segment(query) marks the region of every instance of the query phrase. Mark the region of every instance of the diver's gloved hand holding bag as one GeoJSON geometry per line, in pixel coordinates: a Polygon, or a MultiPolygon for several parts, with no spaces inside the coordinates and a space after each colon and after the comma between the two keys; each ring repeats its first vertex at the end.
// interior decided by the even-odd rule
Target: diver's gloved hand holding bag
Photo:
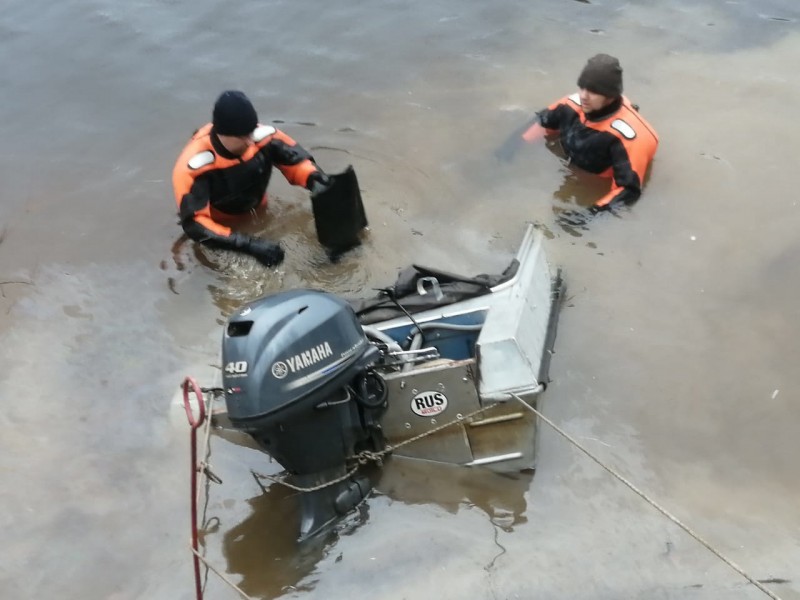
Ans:
{"type": "Polygon", "coordinates": [[[328,181],[311,184],[311,200],[318,240],[326,248],[332,258],[360,244],[359,234],[368,224],[355,171],[351,165],[341,173],[326,176],[328,181]]]}

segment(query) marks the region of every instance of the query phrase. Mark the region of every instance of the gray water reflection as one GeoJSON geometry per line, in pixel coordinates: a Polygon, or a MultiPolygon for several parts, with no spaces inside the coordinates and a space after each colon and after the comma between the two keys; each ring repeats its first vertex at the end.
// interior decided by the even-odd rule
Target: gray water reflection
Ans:
{"type": "MultiPolygon", "coordinates": [[[[785,599],[800,598],[800,548],[796,340],[800,337],[796,160],[798,5],[790,0],[719,2],[537,2],[243,3],[82,0],[70,3],[8,0],[0,16],[0,60],[3,76],[0,227],[0,418],[1,526],[0,596],[12,598],[191,598],[186,423],[173,395],[186,373],[210,382],[218,373],[220,324],[231,310],[254,295],[302,284],[345,293],[391,282],[398,267],[416,261],[467,274],[503,268],[515,250],[525,221],[549,233],[549,257],[566,272],[571,296],[563,314],[543,411],[675,511],[785,599]],[[248,91],[266,122],[279,122],[331,172],[355,165],[372,227],[363,247],[336,265],[326,264],[314,240],[307,196],[275,180],[262,229],[291,248],[283,268],[267,271],[244,259],[201,254],[179,241],[169,180],[173,160],[191,132],[208,119],[214,95],[228,86],[248,91]],[[603,51],[621,56],[627,91],[663,137],[642,201],[620,217],[598,220],[576,237],[555,224],[554,207],[591,202],[596,192],[543,146],[530,147],[512,166],[495,164],[491,151],[536,110],[569,91],[586,56],[603,51]]],[[[226,483],[211,490],[209,509],[221,522],[205,539],[209,558],[262,597],[356,598],[759,598],[763,595],[543,428],[538,471],[530,481],[450,481],[451,474],[408,473],[368,500],[366,516],[311,555],[298,554],[289,540],[270,544],[262,526],[284,535],[283,496],[259,489],[249,471],[271,468],[255,450],[217,440],[213,463],[226,483]]],[[[236,597],[212,577],[208,597],[236,597]]]]}
{"type": "Polygon", "coordinates": [[[298,529],[297,499],[295,493],[279,485],[272,485],[266,492],[248,500],[250,514],[240,523],[225,532],[222,541],[222,550],[230,572],[241,576],[240,586],[248,595],[268,598],[275,597],[286,591],[313,591],[314,583],[298,584],[301,580],[312,572],[329,547],[335,544],[336,536],[332,534],[319,536],[301,545],[294,543],[298,529]]]}
{"type": "Polygon", "coordinates": [[[533,472],[502,474],[479,468],[466,469],[396,457],[384,471],[376,489],[377,493],[382,493],[393,500],[409,504],[435,503],[454,514],[464,507],[473,507],[484,511],[492,524],[510,534],[515,527],[526,522],[526,504],[525,494],[531,484],[533,472]]]}
{"type": "MultiPolygon", "coordinates": [[[[298,521],[296,492],[258,476],[260,493],[247,499],[248,492],[236,500],[218,501],[224,493],[211,487],[203,542],[211,556],[221,552],[231,573],[242,576],[238,584],[249,596],[261,598],[291,597],[301,593],[313,591],[328,568],[351,568],[353,554],[359,555],[358,543],[350,540],[361,536],[361,528],[369,526],[382,528],[384,550],[372,547],[370,561],[385,560],[390,556],[397,540],[405,535],[408,523],[392,517],[402,506],[417,507],[425,513],[432,507],[443,508],[444,514],[461,521],[465,514],[486,522],[485,530],[493,541],[486,546],[486,569],[493,570],[495,561],[507,552],[498,538],[500,533],[509,533],[526,522],[526,494],[531,484],[533,473],[502,475],[478,468],[468,470],[405,459],[391,459],[381,472],[371,497],[331,530],[302,544],[296,543],[298,521]],[[340,566],[346,556],[348,565],[340,566]],[[381,507],[376,515],[372,515],[376,507],[381,507]]],[[[253,472],[263,473],[265,464],[259,464],[257,456],[228,446],[227,442],[219,440],[224,447],[223,469],[240,469],[242,465],[229,462],[230,453],[248,457],[243,461],[255,465],[253,472]]],[[[407,515],[419,523],[419,516],[415,511],[407,515]]],[[[210,589],[217,590],[217,582],[210,582],[210,589]]],[[[452,527],[448,524],[437,536],[452,527]]],[[[407,540],[415,545],[413,535],[407,540]]]]}

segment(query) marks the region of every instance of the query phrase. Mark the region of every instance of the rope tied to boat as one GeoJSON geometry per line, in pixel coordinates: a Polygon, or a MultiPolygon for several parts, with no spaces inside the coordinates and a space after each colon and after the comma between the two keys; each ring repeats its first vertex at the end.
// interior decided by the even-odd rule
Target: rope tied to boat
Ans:
{"type": "Polygon", "coordinates": [[[257,478],[264,478],[298,492],[314,492],[339,483],[349,478],[362,466],[372,462],[380,465],[385,456],[400,448],[434,434],[444,429],[464,421],[492,409],[502,403],[494,402],[469,413],[465,415],[459,415],[450,421],[394,445],[388,445],[383,449],[379,451],[364,450],[353,456],[347,458],[348,462],[357,462],[347,473],[333,480],[311,487],[303,487],[292,484],[287,481],[288,477],[278,477],[253,473],[257,478]]]}
{"type": "MultiPolygon", "coordinates": [[[[199,563],[203,563],[207,569],[212,571],[245,600],[253,600],[221,572],[210,564],[198,550],[197,505],[200,493],[197,478],[198,473],[209,482],[222,483],[221,479],[214,474],[207,460],[210,453],[210,441],[211,419],[207,418],[209,411],[205,393],[218,391],[214,389],[200,388],[193,378],[187,376],[182,385],[184,406],[191,429],[192,536],[191,541],[195,575],[197,600],[203,600],[203,587],[201,583],[199,563]],[[204,460],[197,460],[196,431],[205,423],[204,438],[204,460]],[[197,399],[199,415],[195,418],[190,399],[190,391],[194,392],[197,399]]],[[[512,397],[602,468],[656,509],[772,600],[782,599],[724,555],[707,541],[623,476],[595,456],[581,444],[552,421],[516,394],[510,393],[512,397]]],[[[380,463],[384,456],[402,447],[425,438],[451,426],[488,411],[505,402],[497,401],[464,415],[458,415],[453,419],[393,446],[388,445],[381,451],[363,451],[347,460],[355,460],[356,464],[347,473],[336,479],[310,488],[303,488],[289,483],[282,478],[265,475],[260,476],[296,491],[311,492],[336,484],[352,476],[361,466],[371,462],[380,463]]]]}
{"type": "Polygon", "coordinates": [[[595,456],[576,440],[535,408],[526,402],[518,395],[511,393],[509,394],[535,415],[601,467],[643,499],[694,539],[710,551],[721,560],[765,594],[774,600],[781,600],[781,598],[767,588],[759,581],[747,573],[735,563],[724,555],[707,541],[663,507],[623,476],[595,456]]]}
{"type": "Polygon", "coordinates": [[[394,445],[388,445],[382,450],[378,452],[364,451],[353,457],[363,464],[370,461],[380,462],[384,456],[401,448],[438,432],[451,426],[465,421],[473,417],[488,411],[503,403],[501,402],[493,402],[471,412],[465,415],[458,415],[452,420],[394,445]]]}
{"type": "Polygon", "coordinates": [[[279,477],[263,474],[258,474],[253,471],[251,471],[256,478],[263,478],[291,489],[300,492],[314,492],[331,486],[350,478],[358,469],[360,465],[357,464],[343,475],[335,479],[316,486],[308,487],[303,487],[292,484],[287,481],[288,476],[283,477],[279,477]]]}

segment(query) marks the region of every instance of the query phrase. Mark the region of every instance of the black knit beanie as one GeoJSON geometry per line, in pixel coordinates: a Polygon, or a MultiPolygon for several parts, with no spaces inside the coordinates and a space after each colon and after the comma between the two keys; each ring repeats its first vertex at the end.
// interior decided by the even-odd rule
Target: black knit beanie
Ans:
{"type": "Polygon", "coordinates": [[[617,58],[604,54],[597,54],[588,60],[577,81],[578,87],[611,98],[619,97],[623,92],[622,75],[622,69],[617,58]]]}
{"type": "Polygon", "coordinates": [[[243,92],[230,90],[222,93],[217,100],[213,110],[213,126],[217,134],[232,136],[244,136],[253,132],[259,123],[256,111],[250,101],[243,92]]]}

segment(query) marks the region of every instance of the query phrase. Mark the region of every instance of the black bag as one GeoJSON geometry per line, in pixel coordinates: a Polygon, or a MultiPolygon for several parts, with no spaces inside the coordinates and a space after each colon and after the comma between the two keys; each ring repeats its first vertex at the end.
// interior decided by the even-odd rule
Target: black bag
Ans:
{"type": "Polygon", "coordinates": [[[329,175],[331,183],[324,191],[312,195],[311,200],[318,241],[327,248],[332,258],[360,244],[359,233],[368,224],[355,171],[351,165],[343,173],[329,175]]]}
{"type": "Polygon", "coordinates": [[[380,290],[378,295],[372,298],[347,300],[362,324],[370,324],[401,316],[407,313],[413,314],[490,293],[492,288],[515,277],[519,267],[519,262],[515,257],[501,275],[480,274],[474,277],[466,277],[417,265],[412,265],[404,269],[399,273],[394,285],[380,290]],[[418,292],[417,282],[422,278],[435,278],[441,295],[430,293],[422,295],[418,292]]]}

